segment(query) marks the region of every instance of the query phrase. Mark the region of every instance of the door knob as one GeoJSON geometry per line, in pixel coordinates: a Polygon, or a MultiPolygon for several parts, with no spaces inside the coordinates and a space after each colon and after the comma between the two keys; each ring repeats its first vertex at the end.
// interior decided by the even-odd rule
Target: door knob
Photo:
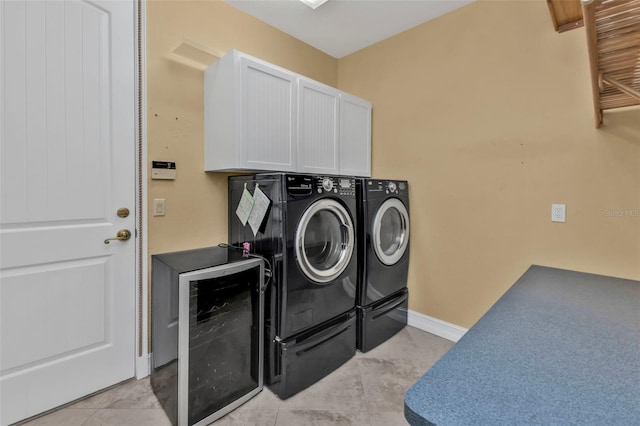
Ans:
{"type": "Polygon", "coordinates": [[[125,229],[120,229],[114,238],[108,238],[104,240],[104,244],[110,244],[110,240],[116,240],[125,241],[130,239],[131,237],[131,233],[129,230],[125,229]]]}

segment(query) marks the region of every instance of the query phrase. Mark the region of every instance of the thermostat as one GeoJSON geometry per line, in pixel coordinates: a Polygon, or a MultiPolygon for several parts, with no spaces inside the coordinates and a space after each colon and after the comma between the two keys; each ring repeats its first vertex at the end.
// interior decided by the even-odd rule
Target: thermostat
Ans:
{"type": "Polygon", "coordinates": [[[176,162],[156,161],[152,161],[152,179],[176,180],[176,162]]]}

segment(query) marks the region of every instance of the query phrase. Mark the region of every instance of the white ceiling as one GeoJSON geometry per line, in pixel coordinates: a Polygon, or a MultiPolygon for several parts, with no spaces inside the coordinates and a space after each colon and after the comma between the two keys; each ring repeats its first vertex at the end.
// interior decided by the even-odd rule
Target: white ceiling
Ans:
{"type": "Polygon", "coordinates": [[[340,58],[468,4],[475,0],[331,0],[314,10],[297,0],[224,0],[234,7],[336,58],[340,58]]]}

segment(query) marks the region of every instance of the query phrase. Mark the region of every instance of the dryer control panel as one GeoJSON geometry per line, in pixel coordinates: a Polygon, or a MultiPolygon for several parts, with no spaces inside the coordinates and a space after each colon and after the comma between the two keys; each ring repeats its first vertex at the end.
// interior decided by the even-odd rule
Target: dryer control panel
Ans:
{"type": "Polygon", "coordinates": [[[408,186],[406,181],[399,181],[377,180],[370,180],[366,183],[368,184],[367,191],[380,193],[387,195],[392,194],[398,195],[403,194],[408,194],[408,186]]]}
{"type": "Polygon", "coordinates": [[[355,178],[334,176],[319,176],[314,178],[314,188],[318,194],[329,193],[345,196],[355,196],[356,190],[355,178]]]}

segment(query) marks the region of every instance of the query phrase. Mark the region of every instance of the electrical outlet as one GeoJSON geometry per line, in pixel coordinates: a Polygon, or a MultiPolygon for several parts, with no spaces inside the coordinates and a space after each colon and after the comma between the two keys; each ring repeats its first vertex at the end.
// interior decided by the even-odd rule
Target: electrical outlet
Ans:
{"type": "Polygon", "coordinates": [[[153,216],[164,216],[165,214],[165,208],[166,204],[165,203],[165,199],[154,199],[153,202],[154,202],[153,209],[153,216]]]}
{"type": "Polygon", "coordinates": [[[562,223],[566,222],[566,205],[564,204],[552,204],[551,213],[551,218],[552,222],[562,222],[562,223]]]}

